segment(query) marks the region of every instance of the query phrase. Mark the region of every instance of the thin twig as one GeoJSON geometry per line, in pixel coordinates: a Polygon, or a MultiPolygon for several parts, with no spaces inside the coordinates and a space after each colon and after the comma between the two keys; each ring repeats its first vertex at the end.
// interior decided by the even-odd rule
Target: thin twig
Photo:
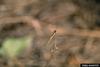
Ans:
{"type": "MultiPolygon", "coordinates": [[[[50,51],[51,55],[50,60],[49,59],[44,67],[48,67],[48,66],[54,55],[54,51],[53,50],[55,49],[51,50],[50,51]]],[[[50,45],[50,44],[52,40],[56,34],[56,30],[55,30],[49,39],[47,43],[47,46],[50,45]]],[[[55,48],[55,47],[54,46],[54,48],[55,48]]]]}
{"type": "Polygon", "coordinates": [[[49,45],[56,34],[56,30],[55,30],[49,39],[47,43],[47,47],[49,45]]]}

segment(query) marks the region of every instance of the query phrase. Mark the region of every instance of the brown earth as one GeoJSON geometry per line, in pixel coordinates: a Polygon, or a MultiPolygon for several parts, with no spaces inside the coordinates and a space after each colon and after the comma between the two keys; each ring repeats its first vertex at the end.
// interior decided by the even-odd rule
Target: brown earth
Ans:
{"type": "Polygon", "coordinates": [[[11,37],[20,37],[28,35],[32,34],[31,35],[31,36],[35,35],[31,44],[31,49],[27,49],[30,50],[22,56],[18,57],[15,59],[11,61],[1,57],[0,62],[0,67],[80,67],[78,66],[82,63],[100,63],[100,55],[99,51],[100,45],[99,46],[100,40],[100,1],[98,0],[0,0],[0,44],[2,48],[2,43],[6,38],[11,37]],[[13,64],[10,63],[14,62],[13,63],[13,64]]]}

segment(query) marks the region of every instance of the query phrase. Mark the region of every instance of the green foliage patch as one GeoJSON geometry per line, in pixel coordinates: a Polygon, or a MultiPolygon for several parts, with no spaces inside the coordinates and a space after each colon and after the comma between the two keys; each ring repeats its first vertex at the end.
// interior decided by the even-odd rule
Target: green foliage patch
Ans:
{"type": "Polygon", "coordinates": [[[0,47],[0,54],[7,57],[12,58],[18,56],[26,47],[27,49],[27,47],[30,43],[32,39],[30,39],[32,38],[28,36],[28,37],[14,38],[15,37],[9,38],[8,38],[4,41],[2,45],[3,45],[1,49],[0,47]]]}

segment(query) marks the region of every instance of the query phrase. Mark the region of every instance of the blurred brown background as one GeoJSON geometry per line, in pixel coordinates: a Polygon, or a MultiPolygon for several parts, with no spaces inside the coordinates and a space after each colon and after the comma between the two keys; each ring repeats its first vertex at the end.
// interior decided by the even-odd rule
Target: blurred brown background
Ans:
{"type": "Polygon", "coordinates": [[[13,37],[17,38],[29,35],[32,37],[32,41],[29,45],[28,43],[29,46],[20,56],[16,57],[16,62],[15,60],[11,60],[1,56],[0,63],[0,67],[45,67],[80,67],[78,66],[82,63],[100,63],[100,55],[99,51],[100,45],[99,46],[100,40],[100,1],[98,0],[0,0],[0,44],[1,48],[3,46],[2,44],[5,40],[6,38],[13,37]]]}

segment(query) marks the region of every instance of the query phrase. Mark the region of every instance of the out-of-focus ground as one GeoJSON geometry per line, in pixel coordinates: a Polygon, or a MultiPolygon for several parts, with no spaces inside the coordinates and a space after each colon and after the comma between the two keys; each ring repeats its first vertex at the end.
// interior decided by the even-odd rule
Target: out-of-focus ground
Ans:
{"type": "MultiPolygon", "coordinates": [[[[26,36],[30,36],[30,37],[32,40],[27,46],[24,51],[17,56],[12,57],[14,58],[9,57],[9,55],[0,55],[0,67],[80,67],[78,66],[82,63],[100,63],[100,1],[98,0],[0,0],[0,50],[3,46],[3,42],[4,44],[5,40],[11,38],[11,37],[16,38],[20,38],[26,36]]],[[[13,53],[13,49],[16,49],[16,47],[12,48],[11,48],[13,53]]]]}

